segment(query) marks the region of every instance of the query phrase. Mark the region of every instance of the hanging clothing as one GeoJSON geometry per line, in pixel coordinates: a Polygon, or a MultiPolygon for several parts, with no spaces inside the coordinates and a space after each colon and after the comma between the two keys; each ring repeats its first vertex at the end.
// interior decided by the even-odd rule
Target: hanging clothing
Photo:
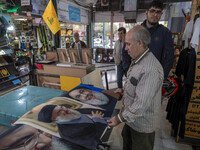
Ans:
{"type": "Polygon", "coordinates": [[[199,43],[200,29],[200,18],[198,18],[195,23],[194,26],[193,36],[192,37],[191,42],[190,42],[192,47],[195,48],[196,54],[197,52],[199,43]]]}
{"type": "Polygon", "coordinates": [[[194,48],[188,49],[190,48],[185,48],[187,49],[183,49],[180,54],[179,59],[176,70],[176,72],[175,72],[178,77],[181,77],[182,74],[184,77],[184,85],[188,85],[188,86],[192,87],[194,83],[195,73],[196,58],[196,54],[194,48]]]}
{"type": "Polygon", "coordinates": [[[172,125],[172,127],[174,130],[174,136],[180,135],[179,136],[183,138],[185,133],[185,118],[187,111],[188,106],[191,96],[192,93],[195,76],[196,58],[196,54],[194,48],[191,49],[187,48],[183,50],[182,50],[180,54],[179,59],[176,70],[175,74],[180,78],[178,80],[177,78],[178,88],[179,86],[177,93],[173,96],[170,99],[167,106],[167,118],[172,125]],[[180,80],[181,78],[181,76],[185,77],[183,81],[180,80]],[[180,125],[180,131],[178,135],[179,126],[179,123],[180,125]]]}
{"type": "Polygon", "coordinates": [[[172,124],[172,128],[174,131],[174,135],[172,136],[176,137],[178,134],[179,127],[180,117],[180,110],[182,102],[181,95],[183,87],[182,81],[179,79],[175,79],[178,84],[178,89],[176,93],[172,96],[170,98],[168,101],[167,107],[166,108],[167,114],[166,119],[172,124]]]}
{"type": "Polygon", "coordinates": [[[186,27],[184,31],[182,39],[185,40],[184,48],[187,48],[188,46],[188,39],[190,39],[192,35],[194,22],[195,21],[191,20],[186,24],[186,27]]]}

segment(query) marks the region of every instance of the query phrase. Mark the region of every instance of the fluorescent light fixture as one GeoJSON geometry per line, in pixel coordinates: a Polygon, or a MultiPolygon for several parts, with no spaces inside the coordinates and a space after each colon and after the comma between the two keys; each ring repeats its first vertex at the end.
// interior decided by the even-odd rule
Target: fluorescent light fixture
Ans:
{"type": "Polygon", "coordinates": [[[24,21],[28,19],[23,18],[15,18],[17,19],[13,19],[15,20],[24,21]]]}
{"type": "Polygon", "coordinates": [[[12,31],[14,30],[14,25],[13,27],[12,25],[8,27],[7,30],[12,31]]]}

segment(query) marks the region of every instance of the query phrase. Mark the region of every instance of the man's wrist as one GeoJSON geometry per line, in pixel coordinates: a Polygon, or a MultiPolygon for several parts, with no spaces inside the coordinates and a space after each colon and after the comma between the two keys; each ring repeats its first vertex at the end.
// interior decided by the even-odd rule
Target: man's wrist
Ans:
{"type": "Polygon", "coordinates": [[[121,113],[120,113],[116,115],[116,118],[119,123],[125,122],[126,121],[123,117],[121,113]]]}
{"type": "Polygon", "coordinates": [[[117,116],[121,124],[123,122],[119,114],[117,116]]]}
{"type": "Polygon", "coordinates": [[[126,122],[126,121],[122,115],[122,112],[120,112],[119,115],[122,121],[122,122],[126,122]]]}

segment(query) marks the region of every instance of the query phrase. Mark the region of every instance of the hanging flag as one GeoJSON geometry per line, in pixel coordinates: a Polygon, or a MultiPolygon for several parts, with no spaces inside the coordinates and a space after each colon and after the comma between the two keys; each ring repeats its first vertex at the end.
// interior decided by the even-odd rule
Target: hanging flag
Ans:
{"type": "Polygon", "coordinates": [[[53,5],[52,0],[50,0],[48,4],[42,17],[43,17],[43,18],[45,22],[48,26],[53,34],[56,34],[60,29],[60,24],[58,19],[57,16],[55,9],[53,5]]]}

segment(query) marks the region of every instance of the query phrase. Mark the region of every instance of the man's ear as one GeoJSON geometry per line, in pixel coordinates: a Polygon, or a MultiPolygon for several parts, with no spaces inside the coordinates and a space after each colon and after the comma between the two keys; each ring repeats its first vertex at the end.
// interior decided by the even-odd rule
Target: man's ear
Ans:
{"type": "Polygon", "coordinates": [[[141,46],[142,45],[142,41],[140,40],[138,40],[138,44],[141,46]]]}
{"type": "Polygon", "coordinates": [[[146,10],[145,12],[146,16],[148,14],[148,10],[146,10]]]}
{"type": "Polygon", "coordinates": [[[143,43],[142,40],[138,40],[138,45],[141,47],[143,47],[143,43]]]}

